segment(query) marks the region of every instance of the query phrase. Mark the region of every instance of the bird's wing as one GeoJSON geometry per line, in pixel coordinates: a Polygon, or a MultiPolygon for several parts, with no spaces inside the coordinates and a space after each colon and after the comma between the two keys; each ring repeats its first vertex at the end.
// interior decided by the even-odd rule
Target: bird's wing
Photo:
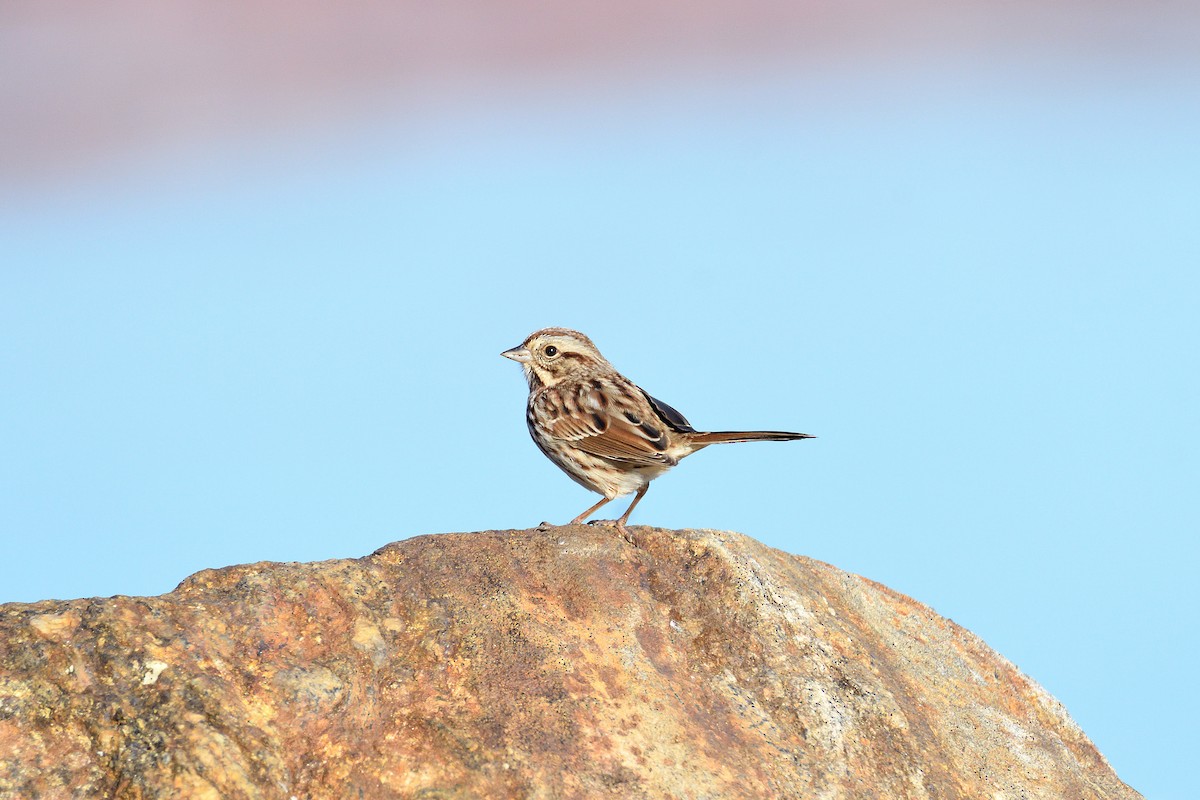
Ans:
{"type": "Polygon", "coordinates": [[[639,388],[639,390],[646,399],[657,415],[661,419],[673,430],[683,433],[692,433],[696,432],[682,413],[664,402],[657,399],[639,388]]]}
{"type": "Polygon", "coordinates": [[[541,430],[553,438],[571,442],[574,446],[594,455],[633,466],[674,464],[676,460],[665,452],[670,444],[668,427],[643,392],[630,382],[607,379],[591,379],[548,388],[535,396],[531,409],[541,430]]]}

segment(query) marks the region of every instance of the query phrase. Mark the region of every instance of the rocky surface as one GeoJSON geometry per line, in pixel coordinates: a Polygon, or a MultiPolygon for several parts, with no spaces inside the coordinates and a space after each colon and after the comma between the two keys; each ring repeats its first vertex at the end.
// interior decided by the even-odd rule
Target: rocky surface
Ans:
{"type": "Polygon", "coordinates": [[[640,549],[602,528],[577,527],[427,536],[395,543],[366,558],[308,564],[263,563],[199,572],[168,595],[6,605],[0,614],[0,797],[6,798],[962,798],[1136,798],[1056,701],[973,635],[909,598],[828,565],[776,551],[735,533],[638,528],[640,549]]]}

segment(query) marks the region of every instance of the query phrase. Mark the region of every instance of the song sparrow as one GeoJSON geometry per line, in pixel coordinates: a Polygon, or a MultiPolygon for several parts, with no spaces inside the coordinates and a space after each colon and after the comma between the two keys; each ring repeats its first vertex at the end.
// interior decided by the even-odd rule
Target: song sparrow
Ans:
{"type": "Polygon", "coordinates": [[[581,524],[598,509],[620,495],[637,492],[631,504],[615,524],[626,540],[633,541],[625,525],[632,511],[646,493],[650,482],[687,456],[713,443],[752,441],[781,441],[814,438],[806,434],[775,431],[697,432],[677,410],[651,396],[615,370],[586,335],[565,328],[547,328],[531,334],[522,344],[500,354],[521,363],[530,388],[526,417],[531,436],[542,453],[582,486],[604,497],[574,519],[570,524],[581,524]]]}

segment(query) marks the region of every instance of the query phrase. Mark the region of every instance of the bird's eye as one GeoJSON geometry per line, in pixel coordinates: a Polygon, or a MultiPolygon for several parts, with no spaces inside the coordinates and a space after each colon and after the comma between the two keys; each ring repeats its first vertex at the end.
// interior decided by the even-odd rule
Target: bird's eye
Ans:
{"type": "Polygon", "coordinates": [[[556,356],[559,352],[557,348],[552,345],[548,345],[544,350],[544,354],[548,357],[552,358],[556,356]]]}

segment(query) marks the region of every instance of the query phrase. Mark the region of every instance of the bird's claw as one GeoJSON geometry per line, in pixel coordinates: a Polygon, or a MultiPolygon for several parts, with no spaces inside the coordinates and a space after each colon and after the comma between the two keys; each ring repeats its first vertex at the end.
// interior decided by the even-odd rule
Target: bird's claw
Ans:
{"type": "Polygon", "coordinates": [[[614,527],[628,543],[636,547],[638,546],[635,535],[619,520],[604,520],[593,520],[586,523],[591,526],[614,527]]]}

